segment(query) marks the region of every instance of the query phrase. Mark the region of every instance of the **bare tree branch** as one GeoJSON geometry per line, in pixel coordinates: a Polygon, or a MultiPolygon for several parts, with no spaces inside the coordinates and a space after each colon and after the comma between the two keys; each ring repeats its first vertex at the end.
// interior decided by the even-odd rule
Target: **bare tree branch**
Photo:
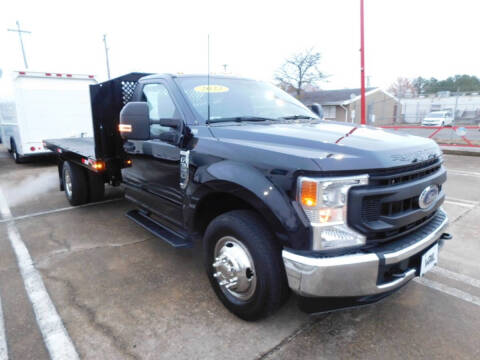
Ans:
{"type": "Polygon", "coordinates": [[[307,86],[316,87],[318,83],[326,78],[326,75],[321,72],[318,67],[322,55],[311,48],[293,55],[289,58],[285,60],[285,62],[277,71],[275,75],[276,80],[280,81],[280,86],[286,90],[294,90],[299,99],[307,86]]]}

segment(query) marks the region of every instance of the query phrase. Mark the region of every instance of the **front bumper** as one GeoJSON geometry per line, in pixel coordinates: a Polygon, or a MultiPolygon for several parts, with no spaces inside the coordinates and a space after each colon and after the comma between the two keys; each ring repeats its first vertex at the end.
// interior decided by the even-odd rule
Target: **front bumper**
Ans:
{"type": "Polygon", "coordinates": [[[330,257],[316,257],[304,256],[284,249],[282,255],[290,288],[299,295],[307,297],[353,297],[377,295],[392,292],[405,284],[419,274],[420,256],[429,248],[438,242],[448,225],[448,218],[445,212],[439,209],[436,215],[425,225],[400,239],[379,246],[374,249],[347,255],[330,257]]]}

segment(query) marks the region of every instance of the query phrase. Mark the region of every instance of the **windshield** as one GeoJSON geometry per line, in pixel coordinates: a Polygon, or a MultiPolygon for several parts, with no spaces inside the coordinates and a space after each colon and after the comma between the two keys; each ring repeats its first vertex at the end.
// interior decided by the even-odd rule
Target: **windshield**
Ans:
{"type": "Polygon", "coordinates": [[[443,113],[437,113],[434,112],[430,113],[425,117],[430,118],[442,118],[446,115],[443,113]]]}
{"type": "Polygon", "coordinates": [[[253,121],[261,119],[272,120],[278,120],[289,117],[293,119],[310,118],[318,119],[318,117],[300,102],[280,89],[268,83],[253,80],[216,77],[210,77],[210,88],[206,77],[182,77],[175,79],[201,118],[206,121],[208,116],[207,103],[210,96],[210,122],[225,120],[246,120],[253,119],[253,121]]]}

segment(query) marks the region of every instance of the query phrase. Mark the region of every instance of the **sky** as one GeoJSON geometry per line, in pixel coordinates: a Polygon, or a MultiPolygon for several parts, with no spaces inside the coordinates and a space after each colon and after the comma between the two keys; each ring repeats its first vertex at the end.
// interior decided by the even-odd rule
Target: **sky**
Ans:
{"type": "MultiPolygon", "coordinates": [[[[228,64],[227,71],[236,75],[272,81],[276,70],[292,54],[312,47],[323,55],[318,68],[329,76],[319,87],[326,89],[355,88],[360,86],[360,0],[277,0],[207,1],[167,0],[145,1],[39,0],[35,1],[3,0],[0,15],[0,68],[4,71],[24,69],[17,33],[7,31],[18,20],[23,28],[33,33],[24,35],[24,43],[30,70],[52,72],[95,74],[100,81],[107,78],[103,34],[107,34],[112,77],[134,71],[164,73],[207,73],[207,38],[210,33],[210,70],[221,74],[224,64],[228,64]]],[[[434,77],[441,79],[457,74],[480,75],[480,47],[477,39],[480,2],[473,0],[365,0],[365,42],[366,71],[370,85],[387,88],[398,77],[434,77]]]]}

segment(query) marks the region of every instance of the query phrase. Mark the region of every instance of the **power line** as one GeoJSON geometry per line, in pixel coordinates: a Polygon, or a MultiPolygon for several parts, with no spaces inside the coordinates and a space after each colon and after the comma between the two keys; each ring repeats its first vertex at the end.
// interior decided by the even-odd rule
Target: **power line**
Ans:
{"type": "Polygon", "coordinates": [[[15,29],[7,29],[7,31],[16,32],[18,33],[20,43],[23,57],[24,61],[25,69],[28,69],[28,65],[26,55],[24,48],[22,36],[22,33],[31,34],[31,32],[26,30],[23,30],[21,29],[19,21],[17,19],[16,24],[17,28],[15,29]]]}

